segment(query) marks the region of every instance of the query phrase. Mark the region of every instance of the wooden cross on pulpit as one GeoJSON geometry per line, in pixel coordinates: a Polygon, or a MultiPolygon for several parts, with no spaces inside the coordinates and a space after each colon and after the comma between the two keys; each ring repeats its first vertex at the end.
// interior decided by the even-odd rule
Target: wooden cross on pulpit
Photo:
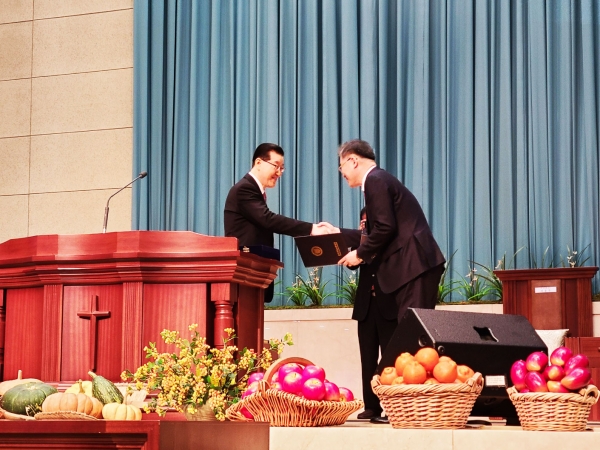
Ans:
{"type": "Polygon", "coordinates": [[[78,317],[90,320],[90,329],[89,334],[90,338],[90,366],[92,371],[96,371],[96,357],[97,325],[98,320],[110,317],[110,311],[97,311],[98,297],[97,295],[93,295],[91,299],[90,312],[77,312],[78,317]]]}

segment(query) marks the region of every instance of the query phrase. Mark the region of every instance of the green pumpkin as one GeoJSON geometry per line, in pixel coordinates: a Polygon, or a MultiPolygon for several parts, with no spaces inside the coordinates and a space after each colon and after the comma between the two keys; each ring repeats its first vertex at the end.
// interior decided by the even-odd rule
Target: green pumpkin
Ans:
{"type": "Polygon", "coordinates": [[[124,399],[123,395],[113,382],[101,376],[97,375],[93,372],[89,370],[88,374],[92,377],[92,395],[104,404],[113,403],[123,403],[124,399]]]}
{"type": "Polygon", "coordinates": [[[29,382],[24,384],[18,385],[6,391],[0,402],[1,408],[11,413],[34,417],[36,413],[41,412],[41,406],[47,396],[58,392],[56,388],[48,384],[40,382],[29,382]]]}

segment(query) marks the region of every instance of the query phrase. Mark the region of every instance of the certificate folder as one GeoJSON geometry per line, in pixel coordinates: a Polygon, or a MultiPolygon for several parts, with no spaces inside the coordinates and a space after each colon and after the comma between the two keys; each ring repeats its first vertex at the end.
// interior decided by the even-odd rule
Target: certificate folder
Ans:
{"type": "Polygon", "coordinates": [[[342,257],[348,253],[348,247],[341,233],[330,234],[315,236],[303,236],[294,238],[298,249],[305,267],[310,267],[330,265],[336,264],[342,257]]]}

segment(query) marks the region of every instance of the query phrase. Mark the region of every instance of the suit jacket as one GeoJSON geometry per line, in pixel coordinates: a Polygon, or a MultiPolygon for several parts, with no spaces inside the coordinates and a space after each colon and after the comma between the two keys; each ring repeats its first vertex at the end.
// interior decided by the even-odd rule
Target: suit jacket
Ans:
{"type": "MultiPolygon", "coordinates": [[[[224,211],[224,220],[225,236],[238,238],[238,246],[266,245],[266,246],[274,247],[274,233],[296,236],[309,235],[312,230],[312,223],[304,222],[273,213],[268,208],[257,182],[250,174],[246,174],[242,179],[231,188],[226,199],[224,211]]],[[[265,290],[264,302],[269,302],[273,299],[274,283],[271,283],[265,290]]]]}
{"type": "Polygon", "coordinates": [[[444,263],[445,260],[433,236],[421,207],[414,195],[396,178],[384,170],[376,167],[367,176],[365,182],[365,199],[368,237],[360,245],[360,231],[353,229],[340,229],[349,245],[357,248],[357,254],[366,264],[375,264],[377,277],[381,290],[385,293],[391,293],[428,270],[444,263]]]}
{"type": "Polygon", "coordinates": [[[243,178],[230,189],[225,203],[224,214],[224,220],[225,236],[237,238],[240,246],[261,245],[274,247],[274,233],[296,236],[309,235],[312,230],[312,223],[301,221],[277,214],[270,211],[255,180],[250,174],[246,174],[243,178]]]}

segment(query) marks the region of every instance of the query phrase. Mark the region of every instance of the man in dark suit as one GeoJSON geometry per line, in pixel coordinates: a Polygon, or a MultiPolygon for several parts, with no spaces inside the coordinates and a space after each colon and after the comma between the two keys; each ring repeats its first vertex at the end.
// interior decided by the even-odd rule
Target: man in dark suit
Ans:
{"type": "MultiPolygon", "coordinates": [[[[262,245],[270,247],[274,247],[274,233],[296,236],[303,236],[311,234],[324,234],[330,231],[322,224],[314,224],[298,220],[271,212],[266,203],[266,189],[275,187],[278,180],[285,170],[283,149],[278,144],[264,143],[258,146],[254,153],[251,171],[231,188],[226,199],[224,210],[224,220],[225,236],[238,238],[238,246],[253,246],[262,245]]],[[[265,302],[271,302],[273,294],[273,282],[265,291],[265,302]]]]}
{"type": "Polygon", "coordinates": [[[360,243],[360,230],[352,229],[341,229],[349,246],[357,248],[340,259],[339,264],[353,266],[364,263],[375,268],[375,276],[382,292],[394,297],[398,306],[398,323],[408,308],[435,308],[439,282],[444,269],[445,260],[433,236],[421,207],[414,195],[396,178],[384,170],[377,167],[373,150],[367,142],[360,140],[351,140],[341,145],[338,152],[340,160],[339,170],[348,183],[350,187],[361,187],[364,193],[367,220],[366,225],[367,237],[360,243]]]}
{"type": "MultiPolygon", "coordinates": [[[[370,419],[374,421],[381,416],[382,410],[379,399],[372,390],[370,383],[378,365],[379,357],[384,351],[396,328],[398,309],[394,298],[382,292],[375,274],[376,266],[363,263],[360,267],[359,277],[352,317],[353,319],[358,321],[358,338],[361,361],[362,388],[365,410],[357,415],[357,419],[370,419]]],[[[362,208],[360,230],[363,231],[366,226],[366,208],[362,208]]]]}

